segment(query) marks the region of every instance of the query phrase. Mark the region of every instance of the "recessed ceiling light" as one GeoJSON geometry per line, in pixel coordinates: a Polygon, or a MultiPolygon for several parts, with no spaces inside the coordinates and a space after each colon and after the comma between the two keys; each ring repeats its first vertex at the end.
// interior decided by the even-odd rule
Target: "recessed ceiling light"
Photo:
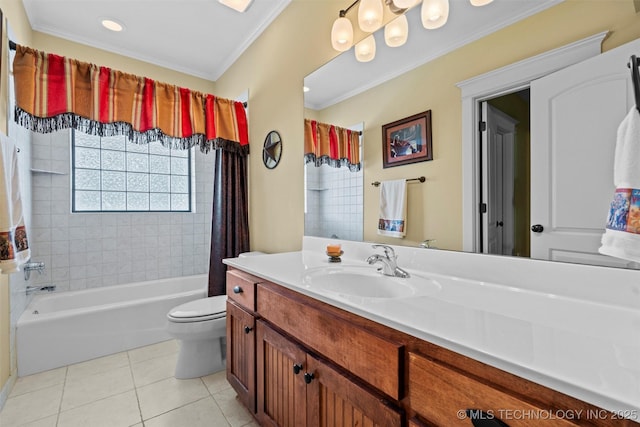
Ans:
{"type": "Polygon", "coordinates": [[[111,19],[103,19],[101,22],[103,26],[109,30],[116,32],[121,32],[124,28],[124,26],[118,22],[115,21],[111,19]]]}
{"type": "Polygon", "coordinates": [[[248,7],[251,4],[252,0],[219,0],[219,2],[239,12],[244,12],[248,7]]]}

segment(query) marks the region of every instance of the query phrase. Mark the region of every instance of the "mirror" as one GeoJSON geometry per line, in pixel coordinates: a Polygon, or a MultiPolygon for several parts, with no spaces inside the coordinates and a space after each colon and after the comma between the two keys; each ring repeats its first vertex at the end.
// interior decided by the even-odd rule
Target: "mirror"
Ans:
{"type": "MultiPolygon", "coordinates": [[[[463,178],[462,149],[460,145],[461,123],[460,90],[456,84],[558,46],[548,39],[538,49],[526,49],[532,54],[524,55],[517,46],[531,42],[542,33],[531,34],[531,29],[547,18],[566,23],[556,27],[567,44],[606,28],[621,27],[621,18],[612,15],[596,16],[603,11],[590,2],[541,2],[495,2],[485,7],[474,8],[465,2],[451,2],[450,21],[438,32],[429,32],[420,25],[419,7],[408,10],[409,32],[407,44],[390,52],[385,46],[382,29],[375,32],[376,56],[370,63],[355,62],[353,49],[341,54],[305,78],[305,117],[313,116],[326,122],[348,122],[365,121],[364,135],[367,146],[364,158],[364,225],[363,240],[419,247],[421,242],[435,240],[434,246],[441,249],[463,250],[463,207],[461,186],[463,178]],[[381,126],[425,110],[433,111],[433,161],[383,170],[381,146],[381,126]],[[408,204],[413,205],[408,215],[408,233],[406,239],[389,239],[376,235],[376,220],[378,205],[378,190],[369,184],[376,181],[423,176],[427,178],[425,184],[408,184],[408,204]],[[545,10],[545,18],[539,17],[526,24],[506,28],[499,36],[486,36],[506,23],[505,16],[531,16],[553,6],[553,10],[545,10]],[[590,17],[579,28],[569,16],[577,14],[590,17]],[[504,14],[500,22],[492,21],[490,14],[498,9],[504,14]],[[461,39],[449,39],[450,34],[459,31],[461,39]],[[465,28],[474,30],[474,34],[465,33],[465,28]],[[413,40],[423,46],[416,49],[413,40]],[[496,62],[490,58],[494,55],[500,57],[496,62]],[[430,37],[426,43],[420,39],[430,37]]],[[[518,240],[516,235],[507,255],[529,257],[528,240],[518,240]]],[[[521,103],[530,103],[528,92],[513,96],[516,110],[521,103]]],[[[521,222],[518,227],[531,239],[537,239],[536,234],[530,236],[530,225],[521,222]]],[[[496,99],[491,106],[499,106],[506,100],[496,99]]],[[[526,87],[520,85],[508,93],[515,93],[526,87]]],[[[604,227],[607,211],[603,209],[602,214],[604,227]]],[[[611,176],[602,176],[602,180],[611,181],[611,176]]],[[[520,201],[522,207],[529,209],[526,202],[520,201]]],[[[516,187],[513,195],[521,195],[516,187]]],[[[620,73],[629,73],[625,67],[620,73]]],[[[634,268],[633,264],[621,265],[634,268]]],[[[517,162],[528,162],[519,158],[517,162]]]]}
{"type": "Polygon", "coordinates": [[[280,161],[282,153],[282,141],[279,133],[275,130],[269,132],[266,137],[264,142],[263,149],[263,163],[268,169],[272,169],[276,167],[280,161]]]}

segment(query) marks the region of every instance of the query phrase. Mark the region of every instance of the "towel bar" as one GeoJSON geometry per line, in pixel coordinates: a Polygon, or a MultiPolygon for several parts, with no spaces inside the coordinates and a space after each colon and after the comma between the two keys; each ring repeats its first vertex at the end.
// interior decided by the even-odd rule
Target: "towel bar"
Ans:
{"type": "MultiPolygon", "coordinates": [[[[414,181],[420,181],[420,183],[424,183],[426,180],[427,179],[423,176],[416,178],[406,179],[407,182],[414,181]]],[[[378,187],[381,183],[378,181],[374,181],[376,182],[372,182],[371,185],[378,187]]]]}

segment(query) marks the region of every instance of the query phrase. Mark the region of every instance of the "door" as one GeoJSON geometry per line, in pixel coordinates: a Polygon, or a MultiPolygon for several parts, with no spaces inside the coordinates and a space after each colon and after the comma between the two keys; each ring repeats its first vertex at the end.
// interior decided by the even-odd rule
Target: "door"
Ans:
{"type": "Polygon", "coordinates": [[[257,321],[257,374],[258,406],[257,416],[262,426],[285,427],[305,427],[307,423],[306,419],[307,413],[305,373],[307,373],[306,358],[306,352],[296,344],[282,335],[275,331],[262,321],[257,321]]]}
{"type": "Polygon", "coordinates": [[[515,128],[517,121],[499,110],[494,108],[485,101],[482,105],[482,114],[485,125],[482,134],[482,202],[487,209],[483,214],[482,231],[483,253],[509,255],[513,255],[514,241],[514,222],[513,201],[515,128]]]}
{"type": "Polygon", "coordinates": [[[307,379],[309,383],[307,388],[308,422],[308,427],[358,427],[362,426],[401,427],[403,417],[402,413],[379,396],[356,383],[349,378],[339,373],[326,363],[307,354],[308,371],[306,375],[313,375],[307,379]]]}
{"type": "Polygon", "coordinates": [[[247,312],[235,304],[228,301],[227,306],[226,336],[228,341],[227,348],[227,379],[237,393],[240,401],[253,412],[256,412],[255,363],[255,319],[253,315],[247,312]]]}
{"type": "Polygon", "coordinates": [[[613,166],[617,127],[633,105],[632,85],[627,64],[631,55],[640,53],[640,39],[598,56],[566,68],[531,83],[531,258],[616,266],[626,266],[628,262],[599,254],[598,250],[615,188],[613,182],[613,166]],[[602,176],[611,177],[603,181],[602,176]]]}

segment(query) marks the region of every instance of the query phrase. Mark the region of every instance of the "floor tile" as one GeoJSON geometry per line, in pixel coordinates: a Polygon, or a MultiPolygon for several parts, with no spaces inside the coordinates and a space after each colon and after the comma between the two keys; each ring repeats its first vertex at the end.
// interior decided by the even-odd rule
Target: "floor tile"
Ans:
{"type": "Polygon", "coordinates": [[[172,377],[140,388],[138,388],[138,397],[142,414],[143,421],[201,399],[209,395],[209,392],[200,379],[178,380],[172,377]]]}
{"type": "Polygon", "coordinates": [[[174,376],[177,358],[177,353],[167,355],[163,356],[137,363],[132,364],[131,366],[136,387],[140,387],[165,379],[169,378],[174,376]]]}
{"type": "Polygon", "coordinates": [[[181,407],[151,419],[145,421],[145,427],[229,427],[229,425],[220,409],[212,397],[210,396],[201,400],[181,407]]]}
{"type": "Polygon", "coordinates": [[[134,389],[130,366],[119,368],[78,378],[68,378],[65,385],[61,408],[62,412],[70,409],[134,389]]]}
{"type": "Polygon", "coordinates": [[[16,381],[12,389],[9,397],[13,397],[51,386],[57,384],[64,383],[67,370],[68,369],[65,367],[55,369],[23,377],[19,377],[16,381]]]}
{"type": "Polygon", "coordinates": [[[57,424],[58,414],[56,414],[48,417],[44,418],[31,422],[25,424],[21,424],[20,427],[56,427],[57,424]]]}
{"type": "Polygon", "coordinates": [[[71,365],[68,366],[67,379],[78,379],[90,375],[113,371],[118,368],[124,367],[129,365],[128,357],[126,352],[122,352],[71,365]]]}
{"type": "Polygon", "coordinates": [[[3,409],[0,415],[0,426],[17,426],[45,418],[58,413],[63,390],[63,384],[57,384],[52,386],[28,393],[7,399],[3,409]]]}
{"type": "Polygon", "coordinates": [[[226,378],[226,370],[218,372],[201,378],[211,394],[214,394],[230,388],[231,386],[226,378]]]}
{"type": "Polygon", "coordinates": [[[57,427],[127,427],[140,422],[141,420],[137,399],[135,391],[132,390],[127,392],[113,396],[82,406],[66,411],[60,413],[57,427]]]}
{"type": "Polygon", "coordinates": [[[169,340],[163,342],[127,351],[128,352],[131,363],[136,363],[159,357],[177,353],[179,349],[178,344],[176,340],[169,340]]]}
{"type": "Polygon", "coordinates": [[[250,413],[240,402],[237,398],[237,393],[231,388],[229,388],[213,395],[213,397],[222,411],[225,417],[232,427],[242,427],[254,420],[253,416],[250,413]]]}

